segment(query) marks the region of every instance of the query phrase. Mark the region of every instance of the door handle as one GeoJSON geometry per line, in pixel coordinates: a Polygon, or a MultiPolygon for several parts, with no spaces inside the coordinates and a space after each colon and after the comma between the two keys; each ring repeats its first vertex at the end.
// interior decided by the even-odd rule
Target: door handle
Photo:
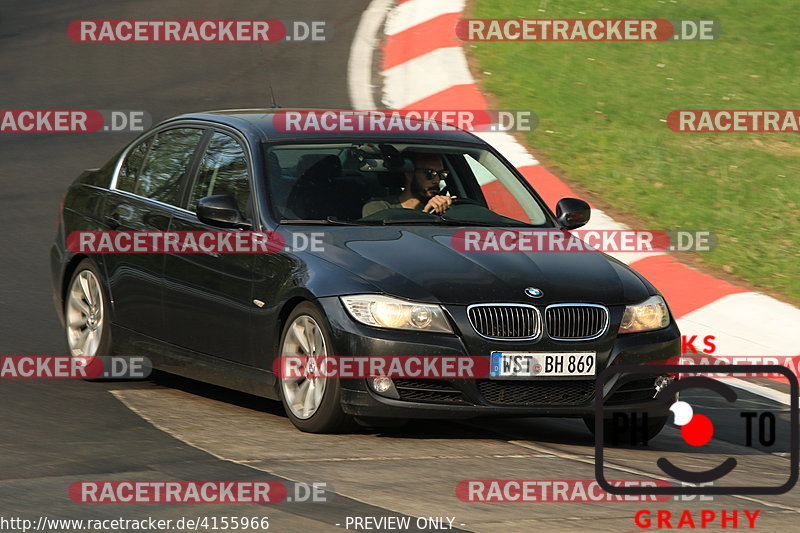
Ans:
{"type": "Polygon", "coordinates": [[[122,221],[118,213],[114,213],[105,217],[105,224],[113,230],[117,229],[122,225],[122,221]]]}

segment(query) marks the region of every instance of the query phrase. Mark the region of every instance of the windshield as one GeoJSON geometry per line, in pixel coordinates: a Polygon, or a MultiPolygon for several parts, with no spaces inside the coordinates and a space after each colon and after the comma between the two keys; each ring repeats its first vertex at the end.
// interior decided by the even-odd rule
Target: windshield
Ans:
{"type": "Polygon", "coordinates": [[[270,198],[275,213],[285,223],[422,224],[435,224],[497,226],[551,226],[549,219],[534,197],[511,171],[490,151],[478,147],[398,143],[338,143],[334,144],[291,144],[270,146],[267,153],[270,198]],[[445,206],[433,212],[428,203],[445,206]]]}

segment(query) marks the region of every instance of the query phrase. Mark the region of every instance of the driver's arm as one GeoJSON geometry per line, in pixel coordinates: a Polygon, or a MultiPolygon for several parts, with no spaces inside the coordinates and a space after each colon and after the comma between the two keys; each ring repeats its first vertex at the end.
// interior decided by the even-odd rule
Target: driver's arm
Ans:
{"type": "Polygon", "coordinates": [[[443,214],[451,207],[453,199],[457,196],[451,196],[437,195],[430,199],[423,209],[423,212],[430,213],[443,214]]]}

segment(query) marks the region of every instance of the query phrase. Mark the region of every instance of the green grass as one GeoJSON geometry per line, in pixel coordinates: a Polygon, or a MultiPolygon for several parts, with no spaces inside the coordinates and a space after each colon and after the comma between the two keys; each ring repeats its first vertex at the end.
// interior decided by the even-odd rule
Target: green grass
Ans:
{"type": "Polygon", "coordinates": [[[750,1],[732,0],[676,1],[610,0],[606,2],[565,0],[478,0],[470,18],[714,18],[722,23],[722,38],[716,42],[595,43],[523,42],[467,43],[467,48],[477,60],[483,87],[495,96],[500,109],[532,109],[541,117],[537,130],[526,134],[526,143],[566,173],[567,179],[613,207],[612,212],[633,216],[649,229],[709,229],[718,233],[719,245],[715,251],[697,255],[707,264],[749,280],[756,287],[772,289],[797,301],[800,296],[800,134],[704,133],[674,133],[665,126],[666,114],[675,109],[800,109],[800,48],[796,26],[797,0],[750,1]]]}

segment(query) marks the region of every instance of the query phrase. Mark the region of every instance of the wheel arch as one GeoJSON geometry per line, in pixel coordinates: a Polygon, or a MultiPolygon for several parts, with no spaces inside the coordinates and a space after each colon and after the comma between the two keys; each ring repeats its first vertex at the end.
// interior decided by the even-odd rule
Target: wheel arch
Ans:
{"type": "Polygon", "coordinates": [[[66,294],[69,288],[69,283],[78,266],[84,259],[88,259],[88,256],[84,254],[76,254],[69,260],[64,269],[61,282],[60,299],[61,308],[63,309],[66,301],[66,294]]]}
{"type": "Polygon", "coordinates": [[[274,341],[273,345],[274,351],[276,355],[280,350],[280,344],[283,330],[289,317],[296,307],[303,303],[308,302],[313,304],[319,306],[318,302],[312,293],[308,292],[304,292],[299,294],[295,294],[289,297],[282,305],[278,313],[274,331],[274,341]]]}
{"type": "Polygon", "coordinates": [[[113,314],[113,305],[114,301],[112,296],[107,278],[104,274],[105,269],[97,261],[87,254],[76,254],[68,261],[64,269],[61,282],[60,297],[60,303],[62,311],[66,301],[66,294],[69,288],[69,283],[77,268],[80,263],[87,259],[93,264],[100,274],[100,281],[107,294],[109,302],[111,305],[111,317],[113,314]]]}

